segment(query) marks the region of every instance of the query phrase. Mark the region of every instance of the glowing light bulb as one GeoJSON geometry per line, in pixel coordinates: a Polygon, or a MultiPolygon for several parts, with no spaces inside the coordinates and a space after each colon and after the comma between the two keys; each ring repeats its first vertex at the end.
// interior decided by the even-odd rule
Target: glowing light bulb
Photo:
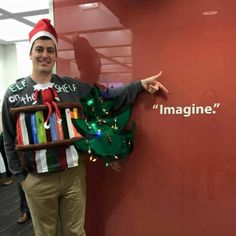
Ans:
{"type": "Polygon", "coordinates": [[[91,126],[93,129],[97,129],[97,125],[94,123],[92,123],[91,126]]]}
{"type": "Polygon", "coordinates": [[[91,106],[94,102],[93,99],[91,99],[87,101],[87,105],[91,106]]]}
{"type": "Polygon", "coordinates": [[[100,129],[96,131],[96,135],[100,137],[102,134],[101,130],[100,129]]]}

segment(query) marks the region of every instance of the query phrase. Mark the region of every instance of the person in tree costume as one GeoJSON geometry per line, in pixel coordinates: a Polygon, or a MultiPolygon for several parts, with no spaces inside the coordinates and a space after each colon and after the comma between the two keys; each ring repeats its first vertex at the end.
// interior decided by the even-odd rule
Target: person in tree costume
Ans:
{"type": "MultiPolygon", "coordinates": [[[[32,72],[30,76],[18,80],[7,89],[4,98],[2,112],[4,143],[10,169],[22,186],[26,196],[29,207],[36,236],[57,235],[58,229],[61,235],[85,235],[84,225],[85,207],[85,171],[82,157],[80,151],[83,151],[79,142],[84,142],[85,152],[95,152],[95,145],[90,142],[96,137],[101,137],[107,142],[112,143],[118,138],[113,135],[125,135],[123,128],[127,119],[121,123],[118,118],[122,114],[131,113],[127,106],[133,103],[137,95],[144,90],[152,94],[160,90],[169,91],[157,80],[161,73],[139,81],[132,82],[127,86],[117,89],[107,89],[102,93],[99,89],[81,81],[68,77],[61,77],[51,72],[57,58],[57,34],[49,19],[41,19],[29,34],[29,40],[31,45],[30,56],[32,63],[32,72]],[[123,107],[127,109],[118,114],[114,112],[123,107]],[[111,98],[112,106],[108,105],[111,98]],[[95,128],[104,122],[100,128],[95,128]]],[[[105,158],[105,164],[116,159],[112,152],[109,160],[105,158]]],[[[129,146],[129,137],[125,141],[129,146]]],[[[120,152],[118,158],[123,156],[120,152]]]]}

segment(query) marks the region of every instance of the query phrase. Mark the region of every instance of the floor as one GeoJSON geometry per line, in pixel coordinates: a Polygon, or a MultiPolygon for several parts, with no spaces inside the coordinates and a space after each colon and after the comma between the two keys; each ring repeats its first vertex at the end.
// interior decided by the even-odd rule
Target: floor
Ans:
{"type": "MultiPolygon", "coordinates": [[[[34,236],[34,233],[32,225],[31,220],[27,222],[24,224],[19,224],[18,225],[17,220],[20,214],[19,204],[19,200],[16,182],[12,184],[7,186],[0,185],[0,236],[34,236]]],[[[3,181],[3,177],[0,178],[0,183],[3,181]]]]}

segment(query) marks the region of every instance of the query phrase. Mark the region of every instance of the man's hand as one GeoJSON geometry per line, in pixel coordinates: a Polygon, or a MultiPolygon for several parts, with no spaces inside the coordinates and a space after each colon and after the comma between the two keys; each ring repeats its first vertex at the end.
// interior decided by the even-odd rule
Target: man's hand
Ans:
{"type": "Polygon", "coordinates": [[[109,163],[109,165],[115,172],[119,172],[123,171],[123,168],[119,162],[120,161],[113,161],[109,163]]]}
{"type": "Polygon", "coordinates": [[[141,83],[144,89],[150,93],[153,94],[156,92],[160,91],[160,90],[168,94],[169,92],[167,88],[158,81],[158,78],[162,75],[162,71],[159,72],[159,73],[155,75],[142,80],[141,79],[141,83]]]}

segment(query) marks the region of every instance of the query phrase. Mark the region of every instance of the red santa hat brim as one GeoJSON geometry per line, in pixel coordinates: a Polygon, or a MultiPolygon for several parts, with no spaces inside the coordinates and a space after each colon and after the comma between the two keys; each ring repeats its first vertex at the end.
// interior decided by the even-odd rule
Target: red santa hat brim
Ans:
{"type": "Polygon", "coordinates": [[[55,44],[57,48],[58,39],[57,34],[54,27],[51,25],[50,20],[45,18],[37,22],[35,26],[31,32],[30,31],[29,36],[30,48],[32,48],[32,46],[35,40],[43,36],[46,36],[50,38],[55,44]]]}

